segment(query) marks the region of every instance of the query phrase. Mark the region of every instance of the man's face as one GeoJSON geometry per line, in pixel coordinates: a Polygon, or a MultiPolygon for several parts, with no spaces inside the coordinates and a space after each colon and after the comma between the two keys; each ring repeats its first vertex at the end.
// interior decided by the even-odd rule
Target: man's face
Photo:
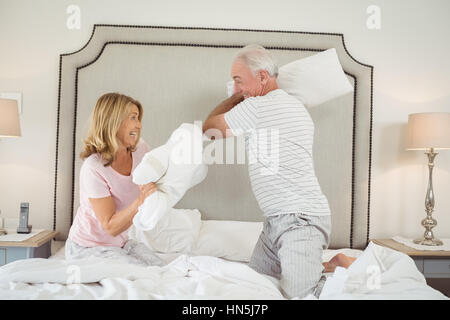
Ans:
{"type": "Polygon", "coordinates": [[[233,62],[231,69],[231,75],[235,83],[234,88],[234,93],[242,93],[245,98],[261,95],[263,88],[262,84],[261,79],[258,75],[254,76],[248,66],[238,60],[233,62]]]}

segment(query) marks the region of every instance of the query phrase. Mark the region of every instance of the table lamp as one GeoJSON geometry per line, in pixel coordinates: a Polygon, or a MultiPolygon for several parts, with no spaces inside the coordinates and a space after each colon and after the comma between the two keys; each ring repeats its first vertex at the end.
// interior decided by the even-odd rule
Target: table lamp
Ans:
{"type": "Polygon", "coordinates": [[[434,159],[438,153],[435,150],[450,149],[450,113],[438,112],[433,113],[421,113],[411,114],[408,116],[407,137],[407,150],[426,150],[425,154],[427,155],[428,159],[429,178],[427,191],[425,199],[425,206],[426,216],[422,221],[422,225],[425,229],[423,238],[415,239],[414,243],[422,245],[435,246],[439,246],[443,244],[441,240],[434,238],[432,230],[437,224],[437,221],[431,216],[434,209],[435,200],[432,183],[432,175],[434,164],[434,159]]]}
{"type": "MultiPolygon", "coordinates": [[[[19,115],[18,109],[18,105],[16,100],[6,99],[0,99],[0,138],[5,137],[20,137],[21,135],[19,115]]],[[[3,229],[3,223],[0,227],[0,235],[6,234],[6,230],[3,229]]]]}

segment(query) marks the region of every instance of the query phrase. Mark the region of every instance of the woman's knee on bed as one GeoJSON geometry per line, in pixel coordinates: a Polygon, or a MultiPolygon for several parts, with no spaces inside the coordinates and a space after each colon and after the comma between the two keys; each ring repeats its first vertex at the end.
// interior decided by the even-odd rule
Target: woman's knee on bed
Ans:
{"type": "Polygon", "coordinates": [[[134,240],[128,240],[124,247],[125,252],[130,256],[138,260],[143,264],[150,266],[163,266],[167,264],[145,245],[134,240]]]}

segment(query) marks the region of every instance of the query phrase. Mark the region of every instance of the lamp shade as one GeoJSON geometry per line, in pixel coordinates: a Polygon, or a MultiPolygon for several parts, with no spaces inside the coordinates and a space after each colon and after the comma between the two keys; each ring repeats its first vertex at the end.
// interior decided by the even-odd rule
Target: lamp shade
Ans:
{"type": "Polygon", "coordinates": [[[20,124],[17,100],[5,99],[0,99],[0,137],[17,137],[21,136],[20,124]]]}
{"type": "Polygon", "coordinates": [[[435,112],[431,113],[421,113],[411,114],[408,116],[407,135],[407,139],[406,148],[409,150],[423,150],[432,148],[435,149],[450,149],[450,113],[440,112],[435,112]]]}

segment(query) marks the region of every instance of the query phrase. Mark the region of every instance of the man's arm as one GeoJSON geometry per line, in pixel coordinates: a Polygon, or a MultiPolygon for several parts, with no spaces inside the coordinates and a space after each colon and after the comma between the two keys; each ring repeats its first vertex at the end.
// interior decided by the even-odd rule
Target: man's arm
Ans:
{"type": "Polygon", "coordinates": [[[217,129],[222,133],[222,137],[226,137],[227,132],[230,132],[229,128],[224,118],[224,114],[230,110],[239,103],[244,100],[244,96],[240,93],[237,93],[232,96],[228,98],[221,103],[210,113],[208,117],[205,121],[203,125],[203,130],[204,134],[208,129],[217,129]]]}

